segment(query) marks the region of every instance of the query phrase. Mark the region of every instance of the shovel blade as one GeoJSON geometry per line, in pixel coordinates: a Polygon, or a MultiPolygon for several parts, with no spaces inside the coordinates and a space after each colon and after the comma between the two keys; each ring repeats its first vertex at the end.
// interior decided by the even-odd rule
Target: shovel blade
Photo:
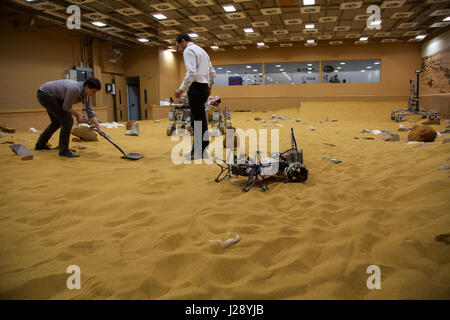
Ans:
{"type": "Polygon", "coordinates": [[[129,153],[129,154],[122,156],[122,158],[127,159],[133,160],[137,160],[144,157],[144,155],[143,154],[133,153],[129,153]]]}

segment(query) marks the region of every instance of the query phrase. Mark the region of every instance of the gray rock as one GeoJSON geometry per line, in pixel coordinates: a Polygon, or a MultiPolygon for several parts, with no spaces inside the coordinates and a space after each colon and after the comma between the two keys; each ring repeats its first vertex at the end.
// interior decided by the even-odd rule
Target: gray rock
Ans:
{"type": "Polygon", "coordinates": [[[398,134],[391,134],[393,133],[390,134],[383,139],[385,141],[400,141],[400,138],[398,134]]]}
{"type": "Polygon", "coordinates": [[[450,169],[450,165],[443,165],[445,166],[441,166],[440,169],[441,170],[446,170],[450,169]]]}
{"type": "Polygon", "coordinates": [[[24,157],[32,157],[33,155],[24,145],[20,144],[13,144],[9,146],[14,153],[15,153],[19,156],[24,157]]]}

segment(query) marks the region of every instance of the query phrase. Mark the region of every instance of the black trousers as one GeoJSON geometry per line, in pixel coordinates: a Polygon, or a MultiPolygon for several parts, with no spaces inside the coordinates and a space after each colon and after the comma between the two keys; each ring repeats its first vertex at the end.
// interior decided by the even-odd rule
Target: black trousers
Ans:
{"type": "Polygon", "coordinates": [[[61,154],[69,152],[69,147],[70,135],[73,124],[73,119],[72,115],[68,112],[62,109],[63,101],[50,94],[44,92],[39,89],[37,93],[37,98],[39,102],[46,110],[50,118],[51,122],[47,127],[41,134],[36,143],[36,147],[44,147],[49,140],[56,131],[61,128],[60,132],[59,143],[59,153],[61,154]]]}
{"type": "MultiPolygon", "coordinates": [[[[207,141],[203,141],[203,137],[208,137],[204,135],[208,130],[208,125],[205,110],[205,104],[208,99],[210,91],[207,83],[203,83],[193,82],[187,92],[188,96],[188,102],[190,107],[191,113],[191,126],[195,131],[194,121],[201,121],[202,125],[202,151],[209,145],[209,136],[207,141]]],[[[197,150],[195,138],[194,139],[192,153],[197,150]]]]}

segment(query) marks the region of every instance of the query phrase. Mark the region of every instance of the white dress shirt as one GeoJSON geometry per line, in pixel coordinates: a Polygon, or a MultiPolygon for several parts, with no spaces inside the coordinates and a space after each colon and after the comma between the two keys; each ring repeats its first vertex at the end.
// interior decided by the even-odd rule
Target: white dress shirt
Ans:
{"type": "Polygon", "coordinates": [[[205,83],[209,84],[208,85],[210,89],[214,83],[216,77],[216,73],[214,69],[211,64],[210,59],[206,51],[199,46],[191,42],[189,42],[183,53],[184,61],[186,68],[186,75],[179,89],[183,91],[187,90],[193,82],[205,83]]]}

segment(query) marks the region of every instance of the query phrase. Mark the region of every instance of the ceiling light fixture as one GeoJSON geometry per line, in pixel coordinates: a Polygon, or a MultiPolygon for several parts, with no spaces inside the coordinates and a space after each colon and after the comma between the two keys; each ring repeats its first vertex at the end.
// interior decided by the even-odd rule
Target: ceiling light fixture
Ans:
{"type": "Polygon", "coordinates": [[[368,37],[362,37],[358,40],[363,41],[367,41],[368,39],[368,37]]]}
{"type": "Polygon", "coordinates": [[[103,27],[108,26],[104,23],[99,21],[94,21],[96,22],[91,22],[91,24],[92,24],[99,27],[103,27]]]}
{"type": "Polygon", "coordinates": [[[224,5],[223,8],[226,12],[235,12],[236,10],[234,6],[232,5],[224,5]]]}
{"type": "Polygon", "coordinates": [[[442,20],[445,22],[446,22],[450,21],[450,16],[449,16],[444,19],[442,20]]]}
{"type": "Polygon", "coordinates": [[[426,36],[427,35],[418,35],[418,37],[417,35],[415,39],[420,40],[424,39],[426,36]]]}
{"type": "Polygon", "coordinates": [[[315,4],[315,0],[303,0],[303,5],[306,5],[304,6],[309,5],[313,5],[315,4]]]}
{"type": "Polygon", "coordinates": [[[309,39],[308,41],[307,39],[307,43],[311,44],[315,42],[313,39],[309,39]]]}
{"type": "Polygon", "coordinates": [[[257,46],[264,46],[265,45],[264,42],[259,42],[258,41],[257,46]]]}
{"type": "Polygon", "coordinates": [[[252,28],[244,28],[244,32],[249,33],[253,33],[254,32],[252,28]]]}
{"type": "Polygon", "coordinates": [[[148,42],[150,40],[143,38],[139,38],[138,41],[144,43],[148,42]]]}
{"type": "Polygon", "coordinates": [[[188,35],[192,38],[195,38],[200,36],[196,33],[191,33],[188,35]]]}
{"type": "Polygon", "coordinates": [[[153,17],[159,20],[163,20],[168,18],[164,15],[160,13],[156,13],[151,15],[153,16],[153,17]]]}
{"type": "MultiPolygon", "coordinates": [[[[217,46],[211,46],[211,50],[212,49],[216,50],[220,48],[217,46]]],[[[228,70],[227,72],[229,72],[228,70]]]]}
{"type": "Polygon", "coordinates": [[[306,24],[305,27],[305,29],[314,29],[314,24],[306,24]]]}

